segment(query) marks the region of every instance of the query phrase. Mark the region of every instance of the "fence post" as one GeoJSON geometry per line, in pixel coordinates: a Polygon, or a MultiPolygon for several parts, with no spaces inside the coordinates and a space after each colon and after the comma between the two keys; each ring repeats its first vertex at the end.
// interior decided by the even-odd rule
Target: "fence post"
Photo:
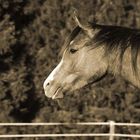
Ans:
{"type": "Polygon", "coordinates": [[[114,121],[110,121],[110,135],[109,140],[114,140],[115,128],[115,122],[114,121]]]}

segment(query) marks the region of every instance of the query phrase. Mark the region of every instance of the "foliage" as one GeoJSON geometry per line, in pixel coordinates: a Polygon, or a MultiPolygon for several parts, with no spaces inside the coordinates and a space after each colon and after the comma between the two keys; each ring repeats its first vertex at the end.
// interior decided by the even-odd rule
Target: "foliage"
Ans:
{"type": "MultiPolygon", "coordinates": [[[[59,60],[58,54],[65,39],[65,38],[73,28],[75,24],[72,18],[72,8],[74,7],[78,9],[80,18],[85,22],[89,20],[95,20],[99,23],[103,24],[120,25],[136,28],[140,28],[140,19],[139,10],[140,3],[139,1],[123,0],[119,0],[115,1],[111,0],[85,0],[83,1],[67,0],[44,0],[32,1],[26,0],[0,0],[0,73],[0,110],[2,110],[0,116],[0,122],[21,122],[25,121],[32,122],[41,122],[48,121],[46,122],[64,121],[68,122],[83,121],[104,121],[113,120],[121,122],[140,122],[140,111],[139,113],[140,106],[139,101],[140,97],[139,90],[123,80],[119,77],[115,79],[111,74],[97,84],[68,95],[63,99],[55,101],[45,98],[42,86],[43,82],[47,76],[57,64],[59,60]]],[[[63,130],[56,127],[56,129],[52,128],[47,128],[43,130],[39,128],[40,132],[51,131],[58,132],[63,130]]],[[[62,131],[70,130],[75,132],[75,128],[66,128],[62,131]]],[[[2,129],[0,133],[9,132],[9,129],[2,129]]],[[[97,131],[97,129],[86,129],[86,131],[97,131]]],[[[12,129],[13,133],[15,130],[20,132],[20,130],[12,129]]],[[[34,132],[38,132],[38,129],[34,129],[34,132]]],[[[26,132],[25,128],[22,130],[26,132]]]]}

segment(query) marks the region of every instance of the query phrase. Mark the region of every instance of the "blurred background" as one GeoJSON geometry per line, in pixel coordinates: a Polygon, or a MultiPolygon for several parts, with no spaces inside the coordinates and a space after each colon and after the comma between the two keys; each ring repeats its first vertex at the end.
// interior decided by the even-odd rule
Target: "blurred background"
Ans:
{"type": "MultiPolygon", "coordinates": [[[[136,0],[84,0],[80,1],[76,0],[0,0],[0,111],[1,109],[0,118],[0,122],[68,122],[93,121],[91,122],[113,120],[117,122],[136,122],[140,123],[140,90],[125,81],[120,77],[115,78],[111,75],[109,75],[101,81],[96,84],[72,93],[67,94],[63,99],[53,100],[45,97],[43,89],[43,83],[46,78],[58,63],[60,59],[58,55],[64,42],[65,38],[73,29],[76,26],[72,18],[73,8],[77,8],[80,17],[84,22],[91,21],[95,21],[100,24],[117,25],[134,28],[140,28],[140,1],[136,0]]],[[[34,132],[42,132],[47,130],[51,132],[66,132],[69,128],[62,129],[57,127],[53,128],[45,128],[45,130],[34,128],[34,132]]],[[[15,131],[20,131],[20,129],[14,129],[4,128],[0,130],[1,133],[9,132],[10,130],[15,131]]],[[[87,132],[91,130],[98,132],[98,128],[89,128],[89,130],[86,128],[87,132]]],[[[26,131],[30,132],[29,129],[22,128],[22,131],[26,131]]],[[[125,129],[124,131],[136,131],[136,130],[125,129]]],[[[104,128],[99,128],[103,131],[107,130],[104,128]]],[[[71,132],[76,129],[71,128],[71,132]]],[[[85,128],[80,131],[84,132],[85,128]]]]}

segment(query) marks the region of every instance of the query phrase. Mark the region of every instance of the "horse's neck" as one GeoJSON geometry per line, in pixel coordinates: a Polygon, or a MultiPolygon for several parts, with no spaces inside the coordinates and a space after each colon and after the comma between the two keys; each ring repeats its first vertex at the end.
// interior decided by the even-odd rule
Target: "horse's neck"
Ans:
{"type": "Polygon", "coordinates": [[[138,87],[139,89],[140,87],[140,54],[138,55],[137,62],[137,72],[135,72],[132,66],[131,57],[131,48],[127,48],[125,52],[123,57],[121,71],[120,73],[123,78],[130,82],[134,85],[138,87]]]}
{"type": "Polygon", "coordinates": [[[138,55],[137,62],[137,71],[136,73],[132,67],[131,54],[131,48],[129,48],[131,47],[127,48],[124,54],[122,64],[122,68],[121,73],[122,77],[123,77],[134,85],[140,88],[140,55],[138,55]]]}

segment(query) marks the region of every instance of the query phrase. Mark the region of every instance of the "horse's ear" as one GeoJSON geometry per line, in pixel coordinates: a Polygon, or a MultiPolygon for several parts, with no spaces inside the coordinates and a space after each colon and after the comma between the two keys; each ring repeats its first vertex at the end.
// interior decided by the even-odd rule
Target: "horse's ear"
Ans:
{"type": "Polygon", "coordinates": [[[83,29],[88,36],[91,37],[93,36],[93,29],[90,24],[85,24],[80,21],[76,10],[74,10],[73,17],[77,25],[82,29],[83,29]]]}

